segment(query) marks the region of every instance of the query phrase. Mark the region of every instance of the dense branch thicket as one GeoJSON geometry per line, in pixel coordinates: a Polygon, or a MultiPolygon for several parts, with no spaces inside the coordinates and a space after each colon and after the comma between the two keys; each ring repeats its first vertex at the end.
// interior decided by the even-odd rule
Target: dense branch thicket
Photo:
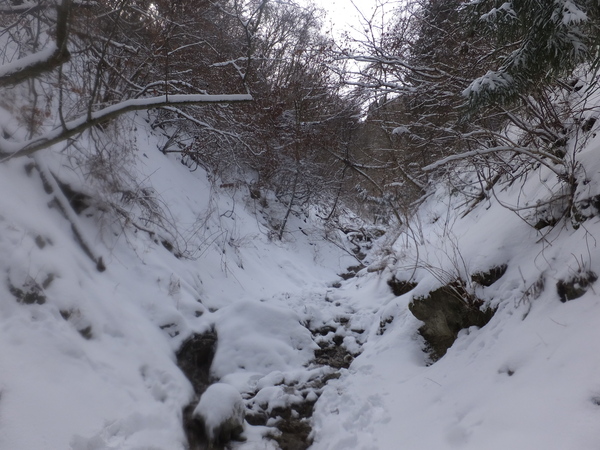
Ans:
{"type": "Polygon", "coordinates": [[[81,164],[95,163],[94,173],[101,173],[97,163],[121,158],[109,153],[122,152],[124,147],[106,145],[113,119],[132,110],[155,109],[151,124],[168,136],[163,152],[180,154],[183,162],[194,168],[199,164],[227,185],[250,181],[253,190],[273,189],[288,211],[275,231],[282,238],[287,217],[313,203],[330,203],[334,214],[346,166],[335,157],[348,139],[347,132],[357,120],[357,103],[342,95],[340,82],[326,68],[333,42],[322,33],[318,9],[292,3],[270,3],[265,0],[171,1],[120,0],[82,1],[62,0],[24,4],[16,1],[2,9],[3,40],[0,55],[4,64],[0,69],[0,85],[6,86],[3,106],[15,120],[3,124],[4,138],[0,140],[0,154],[5,158],[29,155],[54,145],[72,152],[82,132],[97,146],[87,157],[75,151],[81,164]]]}
{"type": "Polygon", "coordinates": [[[595,91],[595,83],[580,91],[597,67],[599,9],[596,3],[584,0],[501,2],[493,0],[413,0],[403,3],[390,14],[364,21],[364,36],[341,45],[321,30],[320,11],[314,6],[264,0],[78,0],[41,0],[35,3],[12,0],[1,7],[0,85],[3,95],[0,104],[9,119],[3,121],[0,154],[5,158],[30,155],[49,147],[75,154],[82,165],[94,165],[92,172],[107,180],[126,147],[107,144],[118,128],[111,125],[115,118],[133,110],[152,109],[151,125],[167,137],[162,152],[176,154],[192,169],[201,166],[226,185],[246,184],[257,198],[265,188],[274,191],[285,212],[273,227],[274,235],[283,238],[289,216],[318,203],[323,217],[330,220],[347,205],[376,221],[400,223],[431,182],[443,173],[475,203],[491,195],[499,180],[515,181],[533,167],[544,165],[574,193],[578,171],[574,143],[584,127],[592,128],[594,115],[586,109],[586,101],[595,91]],[[82,133],[96,148],[73,151],[82,133]]]}
{"type": "Polygon", "coordinates": [[[493,195],[493,187],[502,180],[512,183],[524,176],[533,168],[543,165],[556,176],[558,184],[565,183],[547,200],[560,199],[568,216],[569,201],[564,200],[574,193],[581,170],[574,155],[595,122],[594,112],[588,109],[588,99],[597,94],[597,85],[593,81],[598,59],[598,4],[586,1],[508,2],[488,0],[464,1],[416,0],[404,3],[380,22],[372,19],[365,24],[365,34],[337,52],[338,58],[356,60],[355,70],[341,73],[347,83],[357,88],[370,102],[366,120],[361,126],[360,145],[355,151],[362,163],[377,161],[369,173],[396,205],[408,207],[423,192],[422,188],[445,174],[455,190],[464,193],[474,204],[493,195]]]}

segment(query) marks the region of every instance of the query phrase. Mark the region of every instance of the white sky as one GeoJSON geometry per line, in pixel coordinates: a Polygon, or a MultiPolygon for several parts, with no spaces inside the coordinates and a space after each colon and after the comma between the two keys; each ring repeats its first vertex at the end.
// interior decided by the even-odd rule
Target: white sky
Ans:
{"type": "Polygon", "coordinates": [[[336,35],[352,29],[360,29],[361,19],[361,12],[366,18],[370,17],[379,0],[314,0],[315,3],[326,10],[327,10],[329,18],[325,20],[326,28],[331,27],[336,35]]]}
{"type": "Polygon", "coordinates": [[[377,9],[375,20],[376,24],[381,21],[381,12],[390,10],[400,2],[397,0],[314,0],[314,3],[327,10],[329,18],[325,20],[326,28],[332,28],[335,35],[339,35],[346,31],[350,31],[351,34],[359,34],[365,19],[371,19],[377,9]]]}

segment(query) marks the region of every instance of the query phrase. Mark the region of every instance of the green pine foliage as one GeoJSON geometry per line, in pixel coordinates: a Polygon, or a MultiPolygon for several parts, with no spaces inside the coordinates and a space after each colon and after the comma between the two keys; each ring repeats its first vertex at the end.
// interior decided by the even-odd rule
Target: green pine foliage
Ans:
{"type": "Polygon", "coordinates": [[[533,89],[537,85],[550,83],[558,77],[570,73],[579,63],[596,60],[600,38],[599,27],[600,21],[600,3],[596,0],[518,0],[507,2],[500,0],[476,0],[465,5],[465,11],[470,18],[473,32],[485,34],[495,41],[496,50],[489,55],[498,67],[475,79],[462,94],[469,99],[469,105],[474,109],[494,103],[507,104],[513,102],[520,94],[533,89]]]}

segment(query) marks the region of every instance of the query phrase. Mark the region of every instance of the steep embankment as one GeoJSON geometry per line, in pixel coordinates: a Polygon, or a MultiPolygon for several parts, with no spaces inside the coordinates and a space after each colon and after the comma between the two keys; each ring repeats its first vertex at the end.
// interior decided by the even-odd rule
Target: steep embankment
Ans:
{"type": "MultiPolygon", "coordinates": [[[[276,199],[266,196],[261,203],[233,186],[216,190],[201,169],[192,172],[175,157],[169,158],[160,153],[161,137],[152,134],[143,120],[138,121],[127,152],[110,154],[119,160],[113,171],[92,177],[92,169],[109,170],[108,160],[95,160],[100,167],[77,164],[91,161],[95,150],[86,150],[85,142],[63,153],[46,151],[33,160],[17,159],[0,164],[0,184],[4,194],[0,200],[0,271],[3,276],[0,293],[0,449],[184,449],[186,440],[182,426],[182,409],[195,399],[191,384],[176,365],[175,353],[189,336],[215,330],[218,335],[211,376],[233,385],[248,398],[259,392],[265,407],[287,406],[286,393],[276,387],[285,376],[305,383],[328,373],[328,368],[302,368],[314,358],[315,340],[304,324],[314,310],[327,317],[321,303],[329,286],[354,259],[322,238],[324,232],[294,217],[284,243],[269,240],[266,214],[277,210],[276,199]],[[70,200],[73,211],[64,211],[70,200]],[[84,159],[80,152],[90,152],[84,159]]],[[[247,446],[263,441],[263,435],[274,427],[248,427],[247,446]]]]}
{"type": "MultiPolygon", "coordinates": [[[[592,282],[599,266],[596,236],[600,236],[597,205],[600,140],[593,136],[576,157],[582,163],[573,197],[579,214],[577,220],[561,220],[556,227],[533,228],[549,216],[545,208],[523,209],[520,217],[505,205],[550,205],[563,184],[543,165],[518,182],[502,185],[492,197],[471,207],[442,187],[431,195],[397,239],[381,237],[370,257],[374,263],[343,283],[338,276],[357,261],[332,243],[309,220],[294,218],[284,242],[269,240],[268,222],[286,210],[265,192],[259,200],[230,184],[216,189],[201,170],[192,172],[176,158],[160,154],[162,141],[139,118],[127,152],[119,156],[119,170],[91,177],[96,166],[79,164],[82,145],[71,155],[47,152],[31,160],[6,161],[0,167],[0,244],[4,281],[0,286],[0,440],[2,449],[186,449],[186,437],[182,424],[199,398],[193,391],[219,379],[241,393],[246,407],[245,442],[232,443],[233,449],[306,448],[310,432],[314,449],[499,449],[503,448],[594,449],[600,445],[596,424],[600,405],[599,361],[594,352],[599,333],[598,299],[592,282]],[[472,310],[488,307],[496,313],[483,328],[436,313],[433,294],[445,285],[467,300],[472,310]],[[207,353],[192,384],[177,366],[177,351],[193,336],[200,345],[191,354],[207,353]],[[440,320],[428,336],[413,313],[418,303],[440,320]],[[445,329],[456,341],[428,348],[424,338],[445,329]],[[496,277],[481,277],[494,268],[496,277]]],[[[178,362],[192,356],[181,349],[178,362]]]]}
{"type": "MultiPolygon", "coordinates": [[[[564,183],[547,167],[539,165],[526,176],[495,187],[494,195],[471,208],[464,198],[441,188],[424,203],[406,231],[394,244],[394,256],[378,277],[363,272],[339,293],[349,296],[357,311],[374,310],[382,322],[372,324],[362,353],[340,379],[331,382],[315,407],[315,449],[509,449],[597,449],[600,445],[597,422],[600,414],[600,385],[597,379],[600,363],[596,350],[600,337],[600,298],[594,282],[600,269],[598,197],[600,139],[593,134],[584,148],[573,149],[578,166],[571,204],[564,183]],[[420,302],[432,304],[432,292],[445,285],[458,286],[453,293],[497,310],[486,326],[463,329],[445,355],[433,364],[424,351],[428,345],[419,332],[423,324],[409,312],[420,302]],[[412,291],[394,297],[383,283],[392,278],[417,284],[412,291]],[[481,276],[492,272],[497,276],[486,279],[481,276]]],[[[451,325],[447,314],[440,329],[451,325]]]]}

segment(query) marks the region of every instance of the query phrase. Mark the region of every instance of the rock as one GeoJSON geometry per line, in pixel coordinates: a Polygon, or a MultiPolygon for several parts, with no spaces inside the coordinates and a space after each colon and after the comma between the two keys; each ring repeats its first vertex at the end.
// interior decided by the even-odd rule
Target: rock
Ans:
{"type": "Polygon", "coordinates": [[[589,117],[582,125],[581,127],[582,131],[587,132],[591,131],[597,120],[597,118],[595,117],[589,117]]]}
{"type": "Polygon", "coordinates": [[[93,203],[92,198],[88,195],[81,192],[75,191],[69,184],[62,182],[58,177],[54,176],[59,187],[62,192],[68,201],[73,210],[79,215],[93,203]]]}
{"type": "MultiPolygon", "coordinates": [[[[210,384],[210,370],[216,349],[217,339],[217,333],[213,330],[209,330],[202,334],[194,334],[184,342],[176,355],[177,359],[177,364],[182,371],[191,383],[196,394],[196,399],[205,391],[210,384]]],[[[197,404],[195,400],[184,408],[182,417],[184,430],[187,437],[189,450],[202,450],[206,448],[206,439],[203,424],[198,424],[193,415],[193,413],[197,404]]]]}
{"type": "Polygon", "coordinates": [[[184,342],[177,353],[177,364],[190,381],[197,395],[201,395],[210,383],[210,369],[216,349],[217,335],[214,330],[210,330],[202,334],[195,334],[184,342]]]}
{"type": "Polygon", "coordinates": [[[233,386],[223,383],[216,383],[209,386],[201,397],[199,402],[192,414],[193,418],[199,421],[203,425],[206,437],[210,448],[217,448],[233,439],[238,439],[243,431],[245,412],[245,406],[240,393],[233,386]]]}
{"type": "Polygon", "coordinates": [[[505,273],[507,269],[507,264],[502,264],[504,265],[497,266],[490,269],[486,272],[478,272],[471,275],[471,280],[474,282],[486,287],[490,286],[500,279],[505,273]]]}
{"type": "Polygon", "coordinates": [[[394,295],[399,296],[403,295],[409,292],[414,289],[417,285],[417,283],[397,279],[395,275],[387,281],[388,286],[391,288],[394,295]]]}
{"type": "Polygon", "coordinates": [[[348,270],[344,273],[338,275],[342,278],[342,279],[347,280],[352,278],[356,276],[358,272],[364,268],[365,266],[361,264],[358,265],[350,266],[345,270],[348,270]]]}
{"type": "Polygon", "coordinates": [[[9,290],[13,295],[19,303],[30,305],[35,304],[43,305],[46,301],[46,297],[43,292],[43,290],[35,280],[28,278],[24,284],[22,289],[16,287],[9,281],[9,290]]]}
{"type": "Polygon", "coordinates": [[[428,344],[431,358],[434,362],[441,358],[456,340],[459,330],[473,326],[482,327],[493,317],[495,310],[490,308],[480,309],[483,303],[469,294],[465,289],[462,280],[458,280],[429,293],[427,297],[416,298],[408,305],[411,313],[425,324],[418,330],[428,344]]]}
{"type": "Polygon", "coordinates": [[[564,302],[578,298],[584,295],[592,284],[598,279],[597,274],[591,271],[587,271],[585,272],[580,272],[575,276],[567,280],[559,280],[556,285],[558,294],[561,302],[564,302]]]}

